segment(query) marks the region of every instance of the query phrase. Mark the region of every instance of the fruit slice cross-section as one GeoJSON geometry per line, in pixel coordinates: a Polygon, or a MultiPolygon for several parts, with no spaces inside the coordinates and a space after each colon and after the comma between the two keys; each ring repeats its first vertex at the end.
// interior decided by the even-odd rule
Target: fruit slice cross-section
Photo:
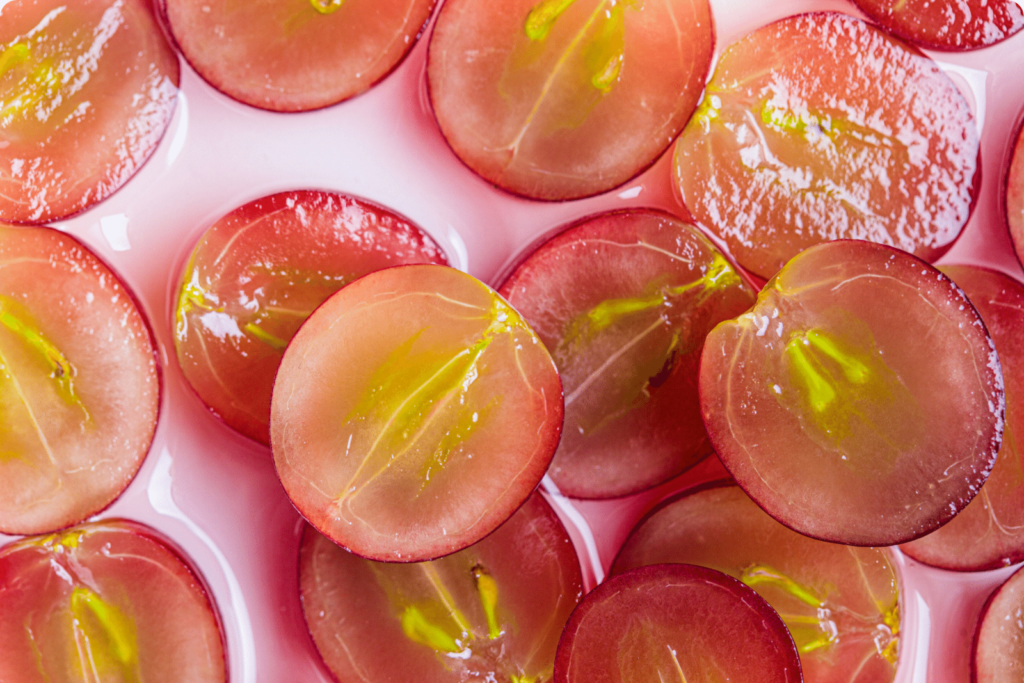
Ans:
{"type": "Polygon", "coordinates": [[[285,347],[305,319],[325,299],[347,283],[380,268],[409,263],[446,263],[445,256],[435,243],[416,226],[392,212],[362,200],[320,191],[282,192],[252,201],[226,214],[203,234],[185,267],[179,287],[175,315],[175,345],[180,366],[188,382],[211,411],[231,427],[257,441],[268,445],[272,385],[285,347]]]}
{"type": "Polygon", "coordinates": [[[1006,421],[1003,441],[993,470],[977,497],[949,523],[928,535],[901,547],[904,552],[919,561],[952,570],[975,571],[1005,566],[1024,560],[1024,465],[1019,438],[1024,438],[1024,407],[1018,402],[1024,400],[1024,293],[1024,285],[1000,273],[971,266],[951,266],[941,268],[965,293],[980,313],[995,344],[1005,379],[1006,421]]]}
{"type": "Polygon", "coordinates": [[[69,236],[49,228],[0,226],[0,532],[11,534],[40,534],[72,525],[104,509],[128,486],[140,467],[152,441],[159,412],[160,378],[151,331],[132,297],[114,273],[89,250],[69,236]]]}
{"type": "Polygon", "coordinates": [[[530,683],[550,681],[557,643],[566,621],[582,595],[582,579],[578,559],[565,529],[539,493],[535,493],[512,517],[487,538],[455,554],[433,561],[409,564],[381,563],[353,556],[308,526],[303,537],[300,561],[300,583],[304,615],[321,657],[339,681],[396,681],[413,679],[421,683],[459,683],[470,680],[530,683]]]}
{"type": "Polygon", "coordinates": [[[699,383],[702,413],[714,448],[736,481],[765,511],[790,528],[816,538],[855,545],[883,546],[908,541],[930,532],[950,519],[977,494],[993,466],[1002,438],[1004,414],[1003,380],[996,351],[978,314],[959,288],[939,271],[903,251],[869,242],[837,241],[814,246],[793,258],[763,289],[752,311],[720,325],[709,334],[703,351],[699,383]]]}
{"type": "Polygon", "coordinates": [[[555,366],[545,348],[521,317],[497,293],[467,274],[439,265],[406,265],[369,274],[335,293],[302,325],[285,354],[274,388],[271,416],[272,449],[282,484],[300,513],[323,534],[357,554],[371,559],[410,562],[436,558],[460,550],[484,537],[512,515],[540,482],[558,443],[563,413],[561,387],[555,366]]]}
{"type": "Polygon", "coordinates": [[[983,48],[1005,40],[1024,28],[1024,7],[1016,0],[853,0],[862,11],[897,36],[926,48],[957,51],[983,48]]]}
{"type": "Polygon", "coordinates": [[[431,104],[440,129],[458,158],[490,183],[514,194],[542,200],[566,200],[600,193],[625,183],[655,161],[678,134],[696,107],[710,66],[714,42],[711,12],[707,0],[503,0],[447,0],[439,13],[429,47],[427,73],[431,104]]]}
{"type": "Polygon", "coordinates": [[[1024,612],[1024,572],[1018,570],[990,596],[981,613],[975,634],[971,659],[972,679],[973,683],[1009,683],[1020,681],[1024,667],[1024,628],[1021,617],[1024,612]]]}
{"type": "Polygon", "coordinates": [[[720,58],[702,104],[679,139],[675,149],[674,176],[683,202],[699,223],[724,241],[740,265],[767,280],[797,252],[819,242],[844,238],[869,240],[899,247],[932,262],[950,248],[970,216],[980,176],[979,138],[969,106],[956,86],[930,57],[862,21],[837,13],[811,13],[788,18],[755,31],[729,47],[720,58]]]}
{"type": "Polygon", "coordinates": [[[1018,259],[1024,265],[1024,111],[1022,111],[1016,133],[1010,140],[1009,163],[1006,174],[1004,191],[1005,213],[1011,236],[1018,259]]]}
{"type": "Polygon", "coordinates": [[[705,335],[719,322],[739,315],[753,305],[755,293],[711,242],[691,226],[667,214],[648,210],[628,210],[592,217],[571,226],[538,247],[514,271],[499,290],[539,335],[558,364],[566,397],[565,429],[549,473],[563,494],[584,498],[604,498],[637,492],[668,480],[711,453],[697,401],[697,369],[705,335]]]}
{"type": "Polygon", "coordinates": [[[25,539],[0,549],[0,642],[0,680],[11,683],[40,683],[60,681],[145,681],[149,683],[227,683],[227,673],[219,618],[202,582],[181,555],[151,529],[136,522],[113,520],[86,524],[55,535],[25,539]]]}
{"type": "Polygon", "coordinates": [[[3,3],[0,25],[0,220],[18,223],[41,223],[56,220],[89,208],[121,187],[153,153],[171,119],[178,90],[179,60],[166,40],[148,0],[15,0],[3,3]]]}
{"type": "Polygon", "coordinates": [[[556,658],[554,683],[635,683],[641,681],[684,683],[711,681],[743,681],[747,683],[796,683],[802,680],[799,659],[793,640],[779,616],[755,591],[731,577],[707,568],[678,564],[645,566],[613,577],[589,593],[575,610],[561,637],[556,658]]]}
{"type": "Polygon", "coordinates": [[[413,47],[433,9],[434,0],[222,0],[160,0],[173,36],[188,62],[211,85],[229,97],[255,107],[280,112],[306,111],[334,104],[364,92],[391,73],[413,47]]]}
{"type": "Polygon", "coordinates": [[[663,503],[638,524],[617,556],[611,572],[617,574],[643,566],[666,563],[692,564],[721,571],[753,588],[777,611],[789,629],[800,653],[805,683],[890,683],[895,679],[900,625],[898,583],[895,569],[886,550],[844,546],[810,539],[785,527],[768,516],[736,486],[721,484],[692,491],[663,503]]]}

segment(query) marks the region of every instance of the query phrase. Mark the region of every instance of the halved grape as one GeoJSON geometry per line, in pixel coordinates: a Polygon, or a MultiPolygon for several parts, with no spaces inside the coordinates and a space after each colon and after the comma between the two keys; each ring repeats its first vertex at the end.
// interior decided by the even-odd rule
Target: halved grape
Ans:
{"type": "Polygon", "coordinates": [[[750,588],[721,572],[689,565],[667,564],[638,568],[610,579],[587,595],[571,616],[558,647],[554,683],[633,683],[639,681],[743,681],[747,683],[795,683],[802,680],[799,658],[791,636],[776,612],[750,588]]]}
{"type": "Polygon", "coordinates": [[[338,103],[366,91],[390,73],[411,50],[434,9],[435,0],[251,0],[243,3],[232,0],[161,0],[172,35],[188,61],[203,78],[223,94],[254,107],[281,112],[306,111],[338,103]]]}
{"type": "Polygon", "coordinates": [[[177,95],[179,76],[178,59],[166,41],[148,0],[14,0],[3,3],[3,19],[0,23],[0,219],[20,223],[40,223],[60,219],[88,208],[120,188],[152,154],[170,121],[177,95]]]}
{"type": "Polygon", "coordinates": [[[854,0],[855,4],[870,17],[901,38],[930,49],[963,51],[981,48],[1003,41],[1024,28],[1024,8],[1015,0],[854,0]]]}
{"type": "Polygon", "coordinates": [[[684,471],[711,452],[699,410],[696,374],[705,335],[720,321],[737,316],[754,304],[754,292],[713,244],[696,229],[667,214],[649,210],[626,210],[583,219],[537,247],[516,269],[499,290],[533,328],[551,352],[562,378],[566,406],[565,429],[549,473],[563,494],[583,498],[603,498],[625,495],[655,486],[684,471]]]}
{"type": "Polygon", "coordinates": [[[753,310],[734,321],[720,324],[707,338],[700,373],[701,406],[710,438],[724,465],[759,506],[788,527],[812,537],[855,545],[890,545],[920,537],[948,521],[976,495],[993,466],[1003,433],[1004,399],[1002,375],[992,341],[975,309],[957,287],[936,269],[897,249],[867,242],[837,241],[815,246],[794,257],[762,291],[753,310]]]}
{"type": "Polygon", "coordinates": [[[117,276],[92,253],[70,236],[49,228],[18,228],[0,224],[0,532],[11,534],[44,533],[74,524],[102,510],[120,495],[137,473],[152,441],[159,413],[160,381],[155,346],[146,320],[117,276]]]}
{"type": "Polygon", "coordinates": [[[967,266],[950,266],[941,269],[962,288],[981,315],[995,344],[1005,379],[1006,421],[1003,441],[993,470],[977,497],[949,523],[928,535],[901,547],[904,552],[918,561],[956,571],[976,571],[1005,566],[1024,560],[1024,463],[1016,441],[1016,434],[1024,432],[1024,416],[1019,415],[1020,407],[1016,402],[1024,399],[1024,300],[1024,285],[998,272],[967,266]]]}
{"type": "Polygon", "coordinates": [[[570,539],[551,507],[536,492],[512,517],[487,538],[466,549],[437,561],[409,564],[378,563],[351,555],[308,526],[304,532],[300,560],[300,584],[304,617],[323,660],[339,681],[359,680],[386,681],[416,680],[425,683],[455,683],[470,680],[522,683],[550,681],[558,639],[570,614],[582,596],[582,578],[579,563],[570,539]]]}
{"type": "Polygon", "coordinates": [[[320,191],[292,191],[266,196],[237,208],[214,223],[198,242],[185,268],[178,292],[175,323],[175,345],[184,376],[210,410],[235,430],[261,443],[269,444],[270,405],[274,378],[287,344],[308,315],[331,294],[358,277],[389,266],[411,263],[447,264],[444,254],[424,232],[403,218],[383,208],[358,199],[320,191]]]}
{"type": "Polygon", "coordinates": [[[667,0],[660,2],[589,0],[448,0],[440,11],[429,47],[427,73],[432,107],[442,132],[457,156],[484,179],[512,193],[536,199],[563,200],[598,194],[623,184],[654,162],[675,138],[697,105],[711,61],[714,43],[711,13],[707,0],[667,0]]]}
{"type": "Polygon", "coordinates": [[[804,679],[809,683],[888,683],[895,678],[900,624],[897,573],[886,551],[873,548],[854,548],[815,540],[789,530],[766,514],[738,487],[720,483],[684,493],[663,503],[637,525],[616,558],[612,571],[615,575],[642,566],[672,562],[703,566],[728,574],[756,590],[779,614],[791,632],[800,653],[804,679]]]}
{"type": "Polygon", "coordinates": [[[1006,216],[1011,236],[1019,262],[1024,263],[1024,112],[1021,118],[1016,134],[1011,140],[1010,160],[1005,180],[1004,196],[1006,216]]]}
{"type": "Polygon", "coordinates": [[[520,316],[495,291],[463,272],[436,265],[407,265],[367,274],[330,297],[304,324],[287,349],[274,388],[270,425],[275,462],[285,489],[298,510],[319,531],[356,554],[378,560],[410,562],[436,558],[462,549],[483,538],[511,516],[540,482],[557,446],[564,411],[558,373],[544,346],[520,316]]]}
{"type": "Polygon", "coordinates": [[[837,13],[812,13],[785,19],[755,31],[729,47],[721,57],[702,104],[676,143],[674,174],[683,201],[698,222],[726,242],[740,266],[769,279],[789,258],[815,243],[842,238],[862,239],[896,246],[931,262],[950,248],[970,216],[980,175],[979,137],[968,105],[955,85],[930,58],[863,21],[837,13]]]}
{"type": "Polygon", "coordinates": [[[1024,611],[1024,572],[1018,570],[990,596],[980,616],[974,640],[971,659],[972,679],[973,683],[1017,683],[1024,673],[1024,627],[1021,616],[1024,611]]]}
{"type": "Polygon", "coordinates": [[[0,549],[0,652],[0,679],[8,683],[41,683],[45,681],[143,681],[154,683],[225,683],[227,679],[223,640],[218,616],[201,580],[177,551],[151,529],[136,522],[113,520],[85,524],[56,535],[26,539],[0,549]]]}

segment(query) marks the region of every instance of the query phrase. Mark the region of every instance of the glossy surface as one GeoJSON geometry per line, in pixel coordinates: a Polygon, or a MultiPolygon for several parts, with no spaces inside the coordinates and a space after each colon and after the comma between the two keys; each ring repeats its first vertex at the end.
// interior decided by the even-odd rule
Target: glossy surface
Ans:
{"type": "Polygon", "coordinates": [[[902,547],[903,551],[918,561],[954,570],[974,571],[1005,566],[1024,560],[1024,465],[1017,435],[1024,435],[1024,418],[1019,401],[1024,400],[1024,288],[1020,282],[994,271],[964,266],[949,266],[942,269],[967,295],[979,312],[995,344],[1005,380],[1006,420],[1003,442],[991,474],[976,498],[950,522],[935,532],[902,547]]]}
{"type": "Polygon", "coordinates": [[[308,526],[304,534],[300,562],[300,584],[305,618],[324,661],[339,681],[402,681],[411,678],[426,683],[486,680],[537,683],[551,680],[555,651],[563,626],[582,595],[582,579],[578,560],[568,535],[551,508],[538,493],[533,495],[516,514],[483,541],[438,561],[409,564],[379,563],[357,557],[343,550],[308,526]]]}
{"type": "Polygon", "coordinates": [[[410,263],[448,263],[439,247],[415,225],[387,210],[363,201],[323,191],[281,192],[243,205],[217,221],[200,239],[186,265],[178,292],[175,313],[175,345],[179,363],[188,381],[205,404],[231,427],[260,443],[269,444],[270,405],[274,378],[288,342],[311,312],[331,294],[361,276],[381,268],[410,263]]]}
{"type": "Polygon", "coordinates": [[[1019,570],[991,595],[982,613],[975,636],[972,658],[972,683],[1008,683],[1021,680],[1024,675],[1024,627],[1020,616],[1024,613],[1024,575],[1019,570]]]}
{"type": "Polygon", "coordinates": [[[969,50],[985,47],[1006,39],[1024,28],[1024,8],[1015,0],[854,0],[858,7],[897,36],[921,46],[939,50],[969,50]]]}
{"type": "Polygon", "coordinates": [[[699,223],[725,241],[740,265],[768,279],[792,256],[815,243],[840,238],[862,239],[896,246],[933,262],[957,239],[972,210],[978,174],[979,139],[970,109],[958,89],[930,58],[862,21],[837,13],[813,13],[785,19],[753,32],[728,48],[720,59],[703,103],[676,144],[674,173],[683,202],[699,223]]]}
{"type": "Polygon", "coordinates": [[[17,0],[3,3],[0,27],[0,220],[21,223],[44,223],[84,210],[120,188],[152,154],[170,121],[178,90],[179,70],[177,58],[165,40],[149,3],[144,0],[17,0]]]}
{"type": "Polygon", "coordinates": [[[275,462],[284,487],[303,516],[328,537],[357,554],[372,559],[409,562],[445,556],[478,541],[504,522],[538,485],[557,447],[563,414],[561,388],[553,361],[527,324],[494,291],[468,275],[443,266],[409,265],[372,273],[342,289],[323,304],[302,327],[287,350],[274,388],[271,431],[275,462]]]}
{"type": "Polygon", "coordinates": [[[642,566],[672,562],[707,567],[729,575],[754,589],[778,612],[789,629],[799,651],[806,683],[887,683],[895,679],[900,627],[899,595],[896,571],[886,551],[873,548],[857,548],[817,541],[791,531],[768,516],[736,486],[723,485],[693,492],[662,504],[635,528],[616,559],[611,573],[617,574],[642,566]]]}
{"type": "Polygon", "coordinates": [[[192,66],[209,83],[228,96],[253,106],[276,111],[303,111],[331,105],[364,92],[391,72],[411,49],[434,8],[434,0],[254,0],[245,3],[230,0],[161,0],[173,37],[192,66]]]}
{"type": "Polygon", "coordinates": [[[1006,173],[1003,199],[1005,203],[1006,218],[1019,262],[1024,263],[1024,111],[1017,125],[1016,134],[1010,138],[1009,163],[1006,173]]]}
{"type": "Polygon", "coordinates": [[[144,525],[126,521],[103,521],[74,528],[60,534],[29,539],[0,549],[0,650],[0,680],[16,683],[82,682],[221,683],[228,681],[218,617],[201,581],[176,552],[144,525]]]}
{"type": "Polygon", "coordinates": [[[754,292],[713,244],[694,228],[667,214],[637,210],[596,216],[573,225],[541,245],[522,262],[498,290],[519,311],[549,349],[559,369],[565,394],[566,414],[563,436],[549,473],[561,492],[572,497],[601,498],[625,495],[656,485],[683,471],[711,452],[698,404],[697,369],[705,335],[719,322],[739,315],[754,303],[754,292]]]}
{"type": "Polygon", "coordinates": [[[427,73],[431,103],[441,130],[457,156],[486,180],[514,194],[537,199],[558,200],[594,195],[623,184],[653,162],[678,134],[698,102],[710,64],[714,40],[708,0],[514,0],[497,4],[491,0],[448,0],[441,9],[431,39],[427,73]]]}
{"type": "Polygon", "coordinates": [[[917,538],[944,523],[976,495],[994,463],[1004,427],[1003,380],[995,350],[980,318],[959,289],[938,271],[902,251],[866,242],[842,241],[819,245],[795,257],[762,291],[753,310],[734,321],[719,325],[706,339],[700,375],[701,408],[714,447],[736,480],[763,509],[788,527],[817,538],[857,545],[888,545],[917,538]]]}
{"type": "Polygon", "coordinates": [[[722,573],[688,565],[655,565],[616,576],[589,593],[571,617],[559,645],[555,669],[555,683],[642,683],[650,681],[742,681],[756,683],[801,681],[800,666],[793,641],[778,615],[751,589],[722,573]]]}
{"type": "Polygon", "coordinates": [[[124,490],[137,472],[154,436],[159,408],[160,380],[150,330],[131,296],[118,279],[98,258],[74,239],[48,228],[23,228],[0,225],[0,530],[6,533],[42,533],[68,526],[102,510],[124,490]]]}

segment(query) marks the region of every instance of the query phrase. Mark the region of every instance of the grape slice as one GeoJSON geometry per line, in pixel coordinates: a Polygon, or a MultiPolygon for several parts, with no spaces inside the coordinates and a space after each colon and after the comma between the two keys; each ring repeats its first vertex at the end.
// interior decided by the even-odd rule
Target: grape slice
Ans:
{"type": "Polygon", "coordinates": [[[366,91],[390,74],[411,50],[434,9],[435,0],[252,0],[244,3],[233,0],[161,0],[170,30],[187,61],[209,84],[227,96],[254,107],[279,112],[305,111],[330,106],[366,91]]]}
{"type": "Polygon", "coordinates": [[[867,242],[839,241],[816,245],[793,258],[763,289],[753,310],[734,321],[720,324],[707,338],[700,373],[701,406],[710,438],[724,465],[756,503],[784,525],[812,537],[846,544],[882,546],[908,541],[928,533],[950,519],[975,496],[991,470],[1001,442],[1004,414],[1003,381],[996,352],[980,318],[961,291],[936,269],[897,249],[867,242]]]}
{"type": "Polygon", "coordinates": [[[466,549],[437,561],[409,564],[378,563],[349,554],[310,527],[304,532],[300,560],[300,584],[303,612],[318,651],[337,680],[397,681],[414,679],[423,683],[456,683],[469,680],[527,682],[550,681],[559,635],[582,594],[582,578],[579,563],[566,531],[540,494],[535,493],[512,517],[487,538],[466,549]]]}
{"type": "Polygon", "coordinates": [[[74,524],[102,510],[120,495],[137,473],[152,441],[159,412],[160,378],[155,346],[147,323],[124,284],[93,253],[69,236],[49,228],[0,226],[0,492],[0,532],[11,534],[44,533],[74,524]]]}
{"type": "Polygon", "coordinates": [[[710,65],[714,44],[711,12],[707,0],[666,0],[659,2],[596,0],[448,0],[440,11],[429,47],[427,72],[431,104],[440,129],[457,156],[482,178],[513,194],[544,200],[565,200],[597,194],[623,184],[654,162],[675,138],[696,107],[710,65]]]}
{"type": "Polygon", "coordinates": [[[0,680],[11,683],[54,681],[146,681],[150,683],[225,683],[227,676],[219,618],[203,584],[181,555],[153,530],[136,522],[112,520],[87,524],[56,535],[26,539],[0,549],[0,652],[0,680]]]}
{"type": "Polygon", "coordinates": [[[973,683],[1009,683],[1019,681],[1024,670],[1024,629],[1021,625],[1021,615],[1024,610],[1024,573],[1019,569],[990,596],[981,613],[975,635],[971,658],[972,678],[973,683]]]}
{"type": "Polygon", "coordinates": [[[682,200],[698,222],[724,241],[740,265],[767,280],[797,252],[821,241],[843,238],[863,239],[899,247],[932,262],[950,248],[969,218],[980,177],[979,138],[969,107],[956,86],[928,56],[860,20],[837,13],[812,13],[785,19],[755,31],[729,47],[721,57],[702,104],[677,141],[674,175],[682,200]]]}
{"type": "Polygon", "coordinates": [[[535,330],[553,356],[561,376],[566,397],[565,429],[549,473],[563,494],[580,498],[604,498],[626,495],[655,486],[684,471],[711,452],[699,410],[696,374],[705,335],[719,322],[739,315],[754,303],[754,292],[713,244],[696,229],[667,214],[650,210],[628,210],[582,219],[539,246],[516,269],[498,290],[535,330]]]}
{"type": "Polygon", "coordinates": [[[1024,8],[1015,0],[854,0],[855,4],[867,15],[900,38],[930,49],[960,51],[978,49],[1001,42],[1024,28],[1024,8]]]}
{"type": "Polygon", "coordinates": [[[300,329],[285,354],[274,388],[271,417],[272,449],[282,483],[299,512],[324,535],[360,556],[378,560],[409,562],[432,559],[461,550],[484,537],[512,515],[540,482],[557,446],[564,412],[558,373],[544,346],[519,315],[490,288],[468,275],[440,265],[406,265],[372,273],[348,285],[325,301],[300,329]]]}
{"type": "Polygon", "coordinates": [[[447,264],[444,254],[424,232],[400,216],[368,202],[328,192],[292,190],[260,198],[235,209],[214,223],[198,242],[184,270],[178,291],[175,324],[175,348],[185,378],[210,410],[232,428],[261,443],[268,444],[272,385],[285,348],[305,318],[325,299],[347,283],[370,272],[394,265],[413,263],[447,264]]]}
{"type": "Polygon", "coordinates": [[[802,680],[798,655],[789,632],[775,611],[750,588],[724,574],[706,568],[679,564],[647,566],[613,577],[588,594],[573,613],[563,633],[556,657],[554,683],[631,683],[638,681],[744,681],[748,683],[795,683],[802,680]]]}
{"type": "Polygon", "coordinates": [[[896,676],[900,621],[897,573],[886,551],[874,548],[856,548],[817,541],[792,531],[769,517],[736,486],[719,484],[684,493],[662,504],[637,525],[616,558],[611,572],[618,574],[643,566],[667,563],[693,564],[721,571],[753,588],[777,611],[791,632],[800,655],[806,683],[890,683],[896,676]]]}
{"type": "Polygon", "coordinates": [[[179,84],[179,65],[158,24],[150,3],[145,0],[15,0],[3,3],[3,19],[0,23],[0,220],[19,223],[41,223],[57,220],[87,209],[119,189],[153,153],[171,119],[179,84]]]}
{"type": "Polygon", "coordinates": [[[979,312],[995,344],[1006,383],[1006,422],[1003,441],[993,470],[977,497],[949,523],[928,535],[901,547],[906,554],[923,563],[957,571],[977,571],[1005,566],[1024,560],[1024,468],[1015,438],[1024,428],[1016,403],[1024,394],[1024,339],[1020,336],[1024,325],[1024,285],[1000,273],[970,266],[942,267],[943,272],[961,287],[979,312]]]}
{"type": "Polygon", "coordinates": [[[1006,175],[1004,200],[1007,221],[1014,246],[1019,261],[1024,265],[1024,112],[1022,112],[1021,121],[1018,126],[1016,136],[1011,139],[1010,159],[1006,175]]]}

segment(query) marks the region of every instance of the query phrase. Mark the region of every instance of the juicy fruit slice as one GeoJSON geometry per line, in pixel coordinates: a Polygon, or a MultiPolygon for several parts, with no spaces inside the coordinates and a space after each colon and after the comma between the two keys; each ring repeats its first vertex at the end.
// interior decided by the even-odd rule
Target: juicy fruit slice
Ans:
{"type": "Polygon", "coordinates": [[[929,57],[859,20],[836,13],[814,13],[789,18],[760,29],[729,47],[721,57],[703,102],[676,144],[674,174],[683,202],[700,224],[725,241],[740,266],[769,279],[789,258],[815,243],[842,238],[862,239],[892,245],[931,261],[942,255],[958,237],[971,212],[979,173],[979,139],[968,104],[952,82],[929,57]]]}
{"type": "Polygon", "coordinates": [[[178,553],[146,526],[130,521],[103,521],[80,526],[56,535],[23,540],[0,549],[0,593],[4,595],[0,623],[0,680],[18,683],[53,681],[122,681],[224,683],[227,677],[219,620],[202,583],[178,553]]]}
{"type": "Polygon", "coordinates": [[[1004,403],[1002,375],[994,347],[979,316],[961,291],[937,270],[899,250],[867,242],[839,241],[816,246],[795,257],[763,288],[753,309],[734,321],[720,324],[707,338],[700,373],[701,406],[710,438],[725,467],[758,505],[783,524],[812,537],[849,544],[882,546],[908,541],[932,531],[956,514],[977,494],[993,466],[1003,433],[1004,403]]]}
{"type": "Polygon", "coordinates": [[[16,0],[4,3],[0,34],[0,220],[33,224],[56,220],[88,208],[116,191],[134,174],[155,149],[169,123],[176,99],[179,76],[178,59],[164,38],[149,2],[142,0],[16,0]]]}
{"type": "Polygon", "coordinates": [[[663,2],[596,0],[448,0],[440,11],[429,48],[428,79],[432,106],[440,128],[457,156],[483,178],[509,192],[536,199],[561,200],[594,195],[625,183],[655,161],[677,135],[696,107],[710,65],[714,40],[708,0],[667,0],[663,2]]]}
{"type": "Polygon", "coordinates": [[[1016,137],[1011,142],[1010,160],[1005,181],[1005,204],[1006,216],[1011,236],[1019,261],[1024,264],[1024,115],[1023,113],[1016,137]]]}
{"type": "Polygon", "coordinates": [[[1024,630],[1020,616],[1024,610],[1024,573],[1018,570],[990,596],[981,614],[975,635],[972,656],[972,680],[978,683],[1007,683],[1019,681],[1024,670],[1024,630]]]}
{"type": "Polygon", "coordinates": [[[705,335],[719,322],[739,315],[753,304],[755,294],[713,244],[692,227],[669,215],[647,210],[629,210],[586,219],[548,240],[522,262],[498,291],[524,316],[551,352],[561,376],[566,397],[565,429],[549,473],[563,494],[584,498],[604,498],[629,494],[657,485],[687,469],[711,452],[700,414],[697,390],[697,369],[705,335]]]}
{"type": "Polygon", "coordinates": [[[175,346],[183,374],[205,404],[231,427],[260,443],[269,444],[270,407],[274,378],[287,344],[310,313],[331,294],[358,277],[386,267],[410,263],[447,264],[442,250],[419,228],[387,210],[364,201],[325,192],[299,191],[274,194],[241,206],[217,221],[201,238],[186,265],[178,292],[175,323],[175,346]]]}
{"type": "Polygon", "coordinates": [[[977,497],[948,524],[926,536],[901,547],[904,552],[918,561],[952,570],[975,571],[1005,566],[1024,560],[1024,463],[1016,435],[1024,433],[1024,417],[1019,414],[1021,407],[1017,402],[1024,399],[1024,340],[1021,335],[1024,324],[1024,285],[998,272],[967,266],[952,266],[941,269],[962,288],[981,315],[995,343],[1006,384],[1006,422],[1003,441],[993,470],[977,497]]]}
{"type": "Polygon", "coordinates": [[[443,266],[409,265],[378,271],[352,283],[328,299],[303,325],[285,354],[274,388],[271,424],[273,454],[284,488],[301,514],[323,534],[357,554],[371,559],[410,562],[440,557],[474,544],[508,519],[540,482],[557,446],[563,415],[561,387],[552,358],[521,317],[490,288],[464,273],[443,266]]]}
{"type": "Polygon", "coordinates": [[[146,321],[120,280],[93,254],[69,236],[49,228],[18,228],[0,225],[0,532],[11,534],[46,533],[78,522],[106,508],[128,485],[140,467],[153,438],[159,410],[160,380],[153,341],[146,321]]]}
{"type": "Polygon", "coordinates": [[[814,540],[796,533],[776,522],[735,486],[721,486],[694,491],[665,503],[638,524],[621,550],[611,570],[616,574],[643,566],[666,563],[694,564],[723,572],[753,588],[777,611],[792,634],[799,652],[806,683],[889,683],[895,678],[900,624],[897,574],[885,550],[847,547],[814,540]]]}
{"type": "Polygon", "coordinates": [[[905,40],[936,50],[968,50],[986,47],[1005,40],[1024,28],[1024,8],[1015,0],[853,0],[860,9],[891,32],[905,40]]]}
{"type": "Polygon", "coordinates": [[[321,656],[338,680],[398,681],[412,679],[426,683],[454,683],[469,680],[535,683],[550,681],[557,643],[566,621],[582,595],[582,578],[579,563],[569,537],[551,508],[536,492],[512,517],[487,538],[466,549],[437,561],[411,564],[378,563],[351,555],[308,526],[304,535],[300,558],[300,585],[304,615],[321,656]]]}
{"type": "Polygon", "coordinates": [[[801,682],[800,662],[791,637],[778,615],[754,591],[738,581],[713,570],[688,565],[668,564],[640,568],[614,577],[588,594],[569,620],[558,647],[554,683],[631,683],[642,681],[698,682],[703,681],[744,681],[748,683],[801,682]]]}
{"type": "Polygon", "coordinates": [[[433,9],[436,0],[253,0],[245,3],[231,0],[162,0],[170,30],[187,60],[204,79],[227,96],[258,108],[284,112],[304,111],[332,105],[366,91],[390,73],[411,50],[433,9]]]}

